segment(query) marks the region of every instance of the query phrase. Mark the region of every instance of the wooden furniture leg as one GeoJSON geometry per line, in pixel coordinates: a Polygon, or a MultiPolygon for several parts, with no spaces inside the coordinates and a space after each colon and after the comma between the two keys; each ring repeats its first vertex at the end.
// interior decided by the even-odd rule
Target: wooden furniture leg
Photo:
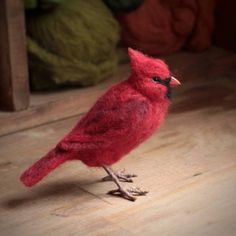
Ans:
{"type": "Polygon", "coordinates": [[[26,40],[25,28],[24,13],[24,0],[1,0],[0,3],[0,110],[17,111],[22,110],[27,108],[29,104],[29,93],[28,72],[27,63],[26,40]]]}

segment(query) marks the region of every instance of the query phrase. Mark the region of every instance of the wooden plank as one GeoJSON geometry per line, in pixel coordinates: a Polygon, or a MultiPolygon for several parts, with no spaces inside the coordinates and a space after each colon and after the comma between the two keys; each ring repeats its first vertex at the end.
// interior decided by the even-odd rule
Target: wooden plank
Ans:
{"type": "Polygon", "coordinates": [[[236,192],[235,188],[236,174],[236,148],[235,144],[236,132],[236,107],[227,105],[235,103],[235,84],[231,83],[231,90],[224,84],[229,80],[224,78],[211,80],[207,83],[203,80],[188,79],[183,85],[173,101],[172,108],[163,127],[149,140],[132,152],[113,167],[117,169],[125,167],[127,171],[139,174],[134,183],[127,184],[141,187],[150,191],[147,196],[138,198],[137,202],[132,202],[106,195],[107,191],[116,187],[110,182],[98,182],[105,174],[103,170],[96,168],[88,168],[78,161],[68,162],[58,168],[34,188],[28,189],[21,185],[18,179],[21,172],[45,153],[76,123],[79,117],[63,120],[4,136],[0,138],[1,155],[0,162],[0,174],[5,177],[0,179],[0,232],[2,236],[9,235],[39,235],[81,235],[85,236],[110,235],[136,235],[201,236],[205,235],[224,236],[236,235],[235,219],[236,215],[236,192]],[[198,106],[192,106],[187,103],[191,100],[206,101],[198,106]],[[222,90],[228,92],[220,94],[222,90]]]}
{"type": "Polygon", "coordinates": [[[0,3],[0,71],[0,110],[17,111],[22,110],[27,108],[29,104],[29,92],[28,77],[26,45],[25,29],[24,16],[24,7],[23,5],[24,1],[20,0],[2,0],[0,3]]]}

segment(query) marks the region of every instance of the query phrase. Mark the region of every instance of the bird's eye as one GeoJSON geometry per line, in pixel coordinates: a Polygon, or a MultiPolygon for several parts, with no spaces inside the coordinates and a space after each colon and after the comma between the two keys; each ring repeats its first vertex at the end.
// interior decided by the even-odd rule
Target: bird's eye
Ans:
{"type": "Polygon", "coordinates": [[[162,82],[161,81],[160,77],[154,77],[152,78],[154,82],[158,83],[162,82]]]}

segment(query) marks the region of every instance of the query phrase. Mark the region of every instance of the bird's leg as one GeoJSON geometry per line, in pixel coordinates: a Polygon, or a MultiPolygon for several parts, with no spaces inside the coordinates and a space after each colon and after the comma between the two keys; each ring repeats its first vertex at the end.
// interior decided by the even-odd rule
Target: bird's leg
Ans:
{"type": "MultiPolygon", "coordinates": [[[[137,177],[137,175],[135,174],[125,173],[125,169],[121,169],[123,170],[116,171],[112,170],[113,172],[120,181],[125,182],[133,182],[132,178],[137,177]]],[[[102,181],[113,181],[112,177],[109,174],[103,178],[102,181]]]]}
{"type": "Polygon", "coordinates": [[[117,193],[119,194],[126,199],[133,201],[137,200],[136,199],[136,197],[132,196],[129,192],[122,187],[120,183],[118,178],[114,172],[110,167],[103,166],[103,167],[107,173],[115,183],[118,187],[118,189],[116,190],[112,190],[108,192],[108,194],[117,195],[117,193]]]}
{"type": "Polygon", "coordinates": [[[118,189],[109,191],[108,194],[109,194],[122,197],[126,199],[131,201],[135,201],[136,199],[135,195],[136,196],[146,195],[148,193],[147,191],[143,191],[139,188],[132,187],[128,189],[127,190],[123,188],[123,187],[120,183],[119,179],[118,178],[112,169],[112,168],[105,166],[103,166],[104,169],[111,178],[115,183],[118,187],[118,189]]]}

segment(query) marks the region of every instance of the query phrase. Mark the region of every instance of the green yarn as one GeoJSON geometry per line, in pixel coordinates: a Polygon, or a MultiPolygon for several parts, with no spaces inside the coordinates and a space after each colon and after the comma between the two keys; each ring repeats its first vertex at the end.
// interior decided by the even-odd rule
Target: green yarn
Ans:
{"type": "Polygon", "coordinates": [[[119,27],[111,12],[101,0],[69,0],[64,1],[49,13],[27,17],[28,50],[29,54],[29,63],[31,84],[34,89],[45,89],[59,86],[67,84],[85,86],[95,84],[112,74],[117,65],[117,57],[116,48],[119,38],[119,27]]]}

